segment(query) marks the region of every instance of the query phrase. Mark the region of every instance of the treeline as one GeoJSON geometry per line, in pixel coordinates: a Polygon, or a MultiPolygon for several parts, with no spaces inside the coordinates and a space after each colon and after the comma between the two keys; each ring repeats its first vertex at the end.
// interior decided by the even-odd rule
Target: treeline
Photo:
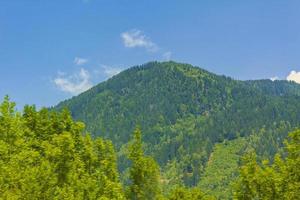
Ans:
{"type": "MultiPolygon", "coordinates": [[[[86,131],[83,123],[74,121],[68,111],[54,112],[47,109],[36,110],[35,106],[25,106],[22,113],[15,111],[15,104],[6,97],[0,107],[0,199],[86,199],[90,200],[97,199],[105,200],[112,199],[151,200],[159,199],[166,200],[179,200],[216,199],[211,195],[203,191],[198,187],[188,188],[179,182],[172,183],[162,175],[159,166],[152,157],[145,155],[143,148],[142,136],[139,127],[135,130],[124,152],[129,162],[129,166],[125,173],[121,176],[117,169],[117,157],[112,142],[98,137],[93,139],[86,131]]],[[[241,199],[296,199],[300,197],[300,168],[300,131],[291,132],[290,138],[286,143],[286,150],[283,156],[276,156],[272,165],[265,161],[261,164],[255,161],[255,153],[247,154],[244,161],[244,165],[240,168],[240,175],[234,186],[234,195],[230,198],[241,199]]],[[[177,163],[170,163],[171,167],[177,163]]],[[[174,180],[178,173],[174,173],[174,180]]]]}

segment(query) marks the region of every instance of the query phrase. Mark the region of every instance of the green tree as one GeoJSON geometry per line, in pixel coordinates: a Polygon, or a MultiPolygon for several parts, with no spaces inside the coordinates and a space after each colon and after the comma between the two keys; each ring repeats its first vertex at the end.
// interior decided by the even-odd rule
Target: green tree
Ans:
{"type": "Polygon", "coordinates": [[[168,199],[171,200],[213,200],[214,198],[204,193],[198,188],[194,188],[178,187],[174,187],[170,194],[169,195],[168,199]]]}
{"type": "Polygon", "coordinates": [[[16,112],[14,108],[15,104],[9,101],[9,97],[5,97],[4,101],[0,106],[0,199],[58,199],[85,199],[89,200],[100,199],[124,199],[123,189],[119,179],[119,175],[117,170],[116,155],[111,142],[98,138],[94,141],[84,130],[84,123],[73,121],[69,112],[65,110],[59,113],[55,112],[50,112],[46,109],[36,110],[34,106],[25,106],[23,114],[16,112]]]}
{"type": "Polygon", "coordinates": [[[300,162],[300,129],[295,131],[289,134],[289,140],[285,141],[286,148],[285,148],[287,156],[286,157],[278,155],[275,156],[274,162],[275,163],[271,164],[266,160],[261,164],[258,163],[255,153],[253,151],[244,157],[244,165],[241,167],[239,180],[237,181],[236,188],[234,195],[234,199],[245,199],[243,200],[252,199],[294,199],[300,199],[300,168],[299,170],[300,162]]]}
{"type": "Polygon", "coordinates": [[[141,132],[139,128],[136,128],[133,134],[133,138],[129,148],[129,156],[128,156],[132,163],[130,170],[130,184],[128,194],[128,198],[134,200],[139,200],[143,199],[148,200],[155,199],[159,198],[161,194],[159,184],[160,186],[160,172],[159,168],[157,164],[151,157],[145,156],[142,146],[141,132]]]}

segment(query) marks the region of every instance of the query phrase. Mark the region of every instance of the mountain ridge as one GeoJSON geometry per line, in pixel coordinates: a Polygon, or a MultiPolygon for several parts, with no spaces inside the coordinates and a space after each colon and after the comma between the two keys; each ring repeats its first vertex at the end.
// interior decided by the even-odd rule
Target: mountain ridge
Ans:
{"type": "MultiPolygon", "coordinates": [[[[75,98],[89,92],[100,85],[106,83],[115,77],[120,75],[121,74],[128,73],[132,71],[133,70],[139,69],[141,70],[149,68],[149,65],[156,64],[162,64],[166,63],[175,64],[179,64],[187,66],[203,72],[209,74],[227,79],[230,79],[234,81],[243,82],[251,85],[256,85],[256,87],[261,89],[265,92],[268,90],[265,88],[262,89],[261,86],[263,83],[268,83],[269,85],[275,87],[276,83],[283,84],[285,87],[290,88],[296,91],[294,91],[296,95],[300,95],[300,84],[297,83],[293,81],[283,80],[277,80],[263,79],[247,80],[243,80],[235,79],[229,76],[223,75],[219,75],[208,71],[200,67],[185,63],[180,63],[173,61],[167,61],[163,62],[155,61],[151,61],[141,65],[137,65],[130,67],[111,77],[107,80],[101,82],[95,85],[91,88],[86,91],[81,93],[81,94],[74,96],[68,99],[62,101],[52,107],[56,107],[65,102],[75,98]]],[[[282,87],[281,87],[282,90],[286,88],[282,87]]]]}
{"type": "Polygon", "coordinates": [[[229,140],[233,140],[243,137],[247,142],[249,148],[253,148],[258,154],[261,159],[270,158],[283,147],[283,141],[289,131],[299,125],[300,119],[300,85],[286,81],[274,81],[268,80],[246,81],[237,80],[221,75],[217,75],[191,65],[172,62],[152,62],[130,68],[97,85],[84,93],[58,104],[54,109],[59,110],[66,107],[70,110],[74,119],[82,121],[87,125],[87,129],[95,137],[99,136],[112,140],[121,157],[119,165],[120,170],[125,171],[127,164],[126,159],[122,159],[126,145],[135,126],[139,124],[142,130],[145,149],[147,154],[154,156],[160,165],[165,178],[172,182],[172,174],[176,173],[181,180],[177,180],[172,184],[184,184],[188,186],[193,186],[197,185],[204,173],[206,164],[216,144],[229,140]]]}

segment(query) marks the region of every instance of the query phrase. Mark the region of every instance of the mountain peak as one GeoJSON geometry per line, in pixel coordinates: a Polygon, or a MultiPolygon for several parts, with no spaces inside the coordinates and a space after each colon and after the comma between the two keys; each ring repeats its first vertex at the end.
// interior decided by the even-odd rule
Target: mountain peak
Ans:
{"type": "MultiPolygon", "coordinates": [[[[200,68],[185,64],[170,61],[168,62],[151,62],[125,70],[112,78],[69,100],[60,103],[55,109],[59,110],[66,107],[70,110],[74,119],[85,122],[88,131],[92,133],[95,137],[100,136],[112,140],[118,150],[122,151],[122,145],[127,143],[135,126],[139,124],[144,134],[144,138],[147,148],[147,152],[154,156],[161,166],[166,166],[172,160],[180,161],[185,170],[197,177],[197,171],[192,171],[192,165],[205,164],[214,145],[225,140],[234,140],[240,137],[249,137],[255,130],[279,125],[283,122],[287,122],[287,127],[295,127],[300,125],[298,121],[300,114],[300,86],[284,81],[239,81],[223,76],[216,75],[200,68]],[[209,152],[194,159],[193,163],[187,163],[191,156],[200,152],[209,152]]],[[[193,185],[199,180],[186,178],[186,182],[193,185]]]]}

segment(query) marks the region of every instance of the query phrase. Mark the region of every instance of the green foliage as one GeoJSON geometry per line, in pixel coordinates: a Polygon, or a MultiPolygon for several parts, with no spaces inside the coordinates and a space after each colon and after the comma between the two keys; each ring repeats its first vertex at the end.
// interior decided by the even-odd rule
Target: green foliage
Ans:
{"type": "Polygon", "coordinates": [[[132,143],[129,148],[129,158],[133,164],[130,168],[130,182],[128,194],[128,198],[134,200],[145,199],[149,200],[154,199],[158,199],[161,194],[160,189],[160,174],[159,167],[155,161],[150,157],[145,156],[142,147],[141,132],[138,128],[134,131],[132,143]]]}
{"type": "Polygon", "coordinates": [[[14,108],[15,104],[10,102],[7,96],[0,107],[0,199],[124,199],[122,187],[119,181],[116,163],[116,156],[111,143],[99,138],[93,141],[89,135],[83,132],[84,125],[79,122],[74,122],[68,112],[64,111],[60,113],[48,112],[45,108],[38,112],[33,106],[26,106],[22,114],[15,112],[14,108]]]}
{"type": "MultiPolygon", "coordinates": [[[[60,112],[50,112],[46,109],[36,110],[34,106],[25,106],[23,114],[16,112],[14,108],[15,104],[9,101],[8,96],[0,106],[0,199],[104,199],[126,199],[145,200],[168,199],[168,197],[164,197],[162,193],[162,181],[160,177],[160,170],[158,165],[153,158],[144,154],[141,131],[137,128],[134,132],[132,141],[128,144],[128,158],[131,163],[129,170],[129,176],[128,185],[122,185],[119,180],[119,174],[117,170],[117,160],[112,143],[110,141],[99,138],[92,139],[84,130],[84,124],[80,122],[74,122],[67,109],[60,112]],[[123,192],[123,188],[127,188],[126,196],[123,192]]],[[[184,198],[202,199],[203,194],[198,189],[193,190],[183,189],[186,193],[184,198]]]]}
{"type": "Polygon", "coordinates": [[[211,154],[204,173],[199,183],[199,187],[204,191],[210,194],[212,194],[219,199],[229,199],[233,196],[232,183],[237,179],[238,175],[239,164],[240,158],[246,146],[246,140],[243,138],[239,138],[231,141],[225,141],[219,144],[216,144],[212,153],[211,154]]]}
{"type": "Polygon", "coordinates": [[[42,109],[38,112],[34,106],[25,106],[23,113],[15,112],[14,105],[6,96],[0,108],[0,199],[98,199],[169,200],[183,199],[190,200],[201,199],[205,200],[216,199],[300,199],[300,129],[290,133],[289,139],[285,141],[284,151],[280,150],[284,136],[287,130],[291,129],[290,123],[286,122],[273,123],[269,128],[263,127],[255,134],[254,129],[251,135],[243,138],[239,137],[212,145],[212,141],[205,139],[200,127],[207,121],[201,116],[195,117],[190,115],[181,119],[176,120],[175,124],[162,127],[155,127],[156,131],[166,132],[161,141],[164,145],[157,143],[154,148],[148,145],[147,149],[154,152],[163,151],[169,154],[169,159],[164,170],[163,176],[160,176],[160,168],[153,158],[145,154],[143,146],[141,130],[138,128],[134,131],[132,139],[126,147],[130,166],[128,170],[128,179],[123,186],[119,180],[119,173],[117,169],[117,158],[112,143],[99,137],[93,138],[85,132],[83,123],[74,121],[67,110],[58,113],[42,109]],[[240,156],[249,150],[253,150],[245,156],[243,160],[244,165],[240,167],[240,174],[234,187],[234,197],[231,188],[231,183],[236,180],[240,156]],[[201,177],[199,187],[186,187],[185,184],[194,183],[197,176],[201,177]],[[259,162],[264,156],[269,157],[279,151],[274,159],[259,162]],[[196,135],[202,140],[201,143],[194,140],[196,135]],[[255,156],[257,151],[260,159],[255,156]],[[122,192],[124,187],[127,193],[122,192]],[[263,144],[269,141],[268,145],[263,144]],[[197,144],[202,144],[201,148],[197,144]]]}
{"type": "Polygon", "coordinates": [[[297,130],[289,134],[289,141],[286,141],[286,149],[287,157],[282,157],[278,155],[274,158],[274,163],[270,165],[268,161],[264,161],[260,166],[257,162],[255,153],[249,153],[244,159],[244,164],[240,170],[240,177],[236,184],[235,199],[241,199],[245,200],[250,199],[294,199],[300,199],[300,130],[297,130]]]}
{"type": "Polygon", "coordinates": [[[191,188],[179,187],[175,187],[169,195],[168,199],[171,200],[213,200],[214,198],[202,192],[197,188],[191,188]]]}
{"type": "Polygon", "coordinates": [[[261,129],[256,132],[254,132],[249,136],[248,141],[248,146],[252,149],[254,149],[260,161],[267,159],[271,161],[272,162],[274,157],[276,153],[281,153],[282,149],[284,145],[283,143],[288,134],[292,129],[290,124],[289,122],[285,122],[281,121],[283,122],[275,123],[267,129],[265,128],[267,127],[262,127],[261,129]]]}

